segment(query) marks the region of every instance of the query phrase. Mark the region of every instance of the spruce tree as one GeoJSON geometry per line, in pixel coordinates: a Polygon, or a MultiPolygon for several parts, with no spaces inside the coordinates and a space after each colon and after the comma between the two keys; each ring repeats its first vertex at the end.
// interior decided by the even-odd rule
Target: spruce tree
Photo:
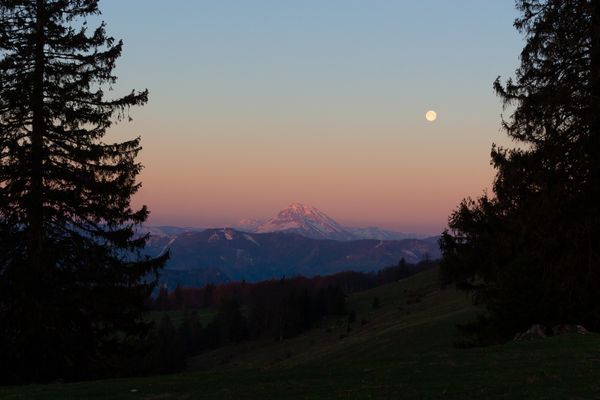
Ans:
{"type": "Polygon", "coordinates": [[[599,191],[600,135],[598,40],[598,0],[520,0],[515,3],[521,14],[514,26],[525,36],[526,42],[515,77],[504,84],[498,78],[493,86],[511,114],[503,123],[504,130],[518,146],[511,148],[492,147],[492,164],[497,172],[493,185],[494,194],[463,201],[449,219],[449,231],[444,233],[441,242],[443,252],[442,273],[444,280],[472,293],[476,301],[486,305],[486,312],[476,328],[488,340],[507,338],[534,323],[550,325],[561,323],[583,324],[590,329],[600,329],[600,235],[599,191]]]}
{"type": "Polygon", "coordinates": [[[105,93],[118,80],[112,71],[124,45],[106,34],[104,23],[90,30],[86,20],[99,14],[98,0],[0,0],[0,361],[0,381],[40,381],[58,378],[78,378],[90,376],[126,339],[143,334],[147,326],[140,319],[144,300],[152,290],[158,269],[167,256],[153,259],[140,255],[147,238],[136,234],[135,228],[149,216],[146,207],[133,210],[129,202],[140,186],[135,180],[142,167],[135,159],[141,148],[139,138],[118,143],[107,143],[102,139],[112,125],[128,117],[129,108],[147,103],[148,91],[133,91],[122,97],[111,98],[105,93]]]}

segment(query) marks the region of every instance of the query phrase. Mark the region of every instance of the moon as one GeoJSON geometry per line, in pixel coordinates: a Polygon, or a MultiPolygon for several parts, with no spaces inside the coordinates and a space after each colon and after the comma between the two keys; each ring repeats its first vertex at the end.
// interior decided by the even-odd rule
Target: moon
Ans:
{"type": "Polygon", "coordinates": [[[436,120],[437,118],[437,114],[435,111],[431,110],[430,110],[426,113],[425,117],[427,121],[432,122],[436,120]]]}

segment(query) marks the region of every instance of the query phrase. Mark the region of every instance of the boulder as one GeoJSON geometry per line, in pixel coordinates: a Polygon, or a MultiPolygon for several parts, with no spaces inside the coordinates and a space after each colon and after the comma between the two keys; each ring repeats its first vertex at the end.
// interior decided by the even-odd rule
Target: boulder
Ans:
{"type": "Polygon", "coordinates": [[[588,334],[589,332],[586,328],[580,325],[564,324],[560,324],[555,326],[552,328],[553,335],[574,334],[588,334]]]}
{"type": "Polygon", "coordinates": [[[542,325],[538,324],[534,324],[527,330],[523,332],[515,334],[514,341],[518,341],[529,340],[537,338],[542,338],[547,336],[546,332],[546,328],[542,325]]]}

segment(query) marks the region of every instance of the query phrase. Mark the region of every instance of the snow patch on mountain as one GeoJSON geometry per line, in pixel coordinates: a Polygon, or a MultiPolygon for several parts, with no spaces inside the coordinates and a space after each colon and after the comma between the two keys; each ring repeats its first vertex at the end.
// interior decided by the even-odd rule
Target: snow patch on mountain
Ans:
{"type": "Polygon", "coordinates": [[[233,237],[232,231],[225,229],[223,231],[224,235],[227,240],[234,240],[234,235],[233,237]]]}
{"type": "Polygon", "coordinates": [[[163,248],[160,252],[161,255],[166,253],[169,249],[171,245],[175,242],[176,238],[177,237],[171,237],[169,241],[163,248]]]}
{"type": "Polygon", "coordinates": [[[244,233],[244,237],[248,240],[252,242],[258,246],[260,246],[260,242],[259,244],[251,235],[245,234],[244,233]]]}

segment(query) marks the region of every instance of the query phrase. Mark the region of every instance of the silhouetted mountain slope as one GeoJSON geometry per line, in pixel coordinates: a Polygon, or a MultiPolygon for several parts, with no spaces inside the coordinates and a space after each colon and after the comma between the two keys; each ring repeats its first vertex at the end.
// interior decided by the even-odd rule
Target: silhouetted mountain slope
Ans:
{"type": "Polygon", "coordinates": [[[147,251],[151,254],[157,254],[169,248],[172,255],[163,272],[163,282],[167,282],[171,285],[178,283],[185,285],[200,286],[207,283],[217,283],[242,280],[253,281],[301,275],[308,276],[328,274],[349,270],[370,271],[397,264],[401,258],[405,258],[408,262],[415,263],[428,257],[434,259],[440,257],[439,249],[435,240],[423,240],[411,239],[396,241],[362,240],[350,241],[320,240],[308,238],[298,234],[278,232],[268,233],[245,233],[228,228],[223,229],[210,229],[200,232],[185,232],[173,237],[152,237],[147,251]]]}

